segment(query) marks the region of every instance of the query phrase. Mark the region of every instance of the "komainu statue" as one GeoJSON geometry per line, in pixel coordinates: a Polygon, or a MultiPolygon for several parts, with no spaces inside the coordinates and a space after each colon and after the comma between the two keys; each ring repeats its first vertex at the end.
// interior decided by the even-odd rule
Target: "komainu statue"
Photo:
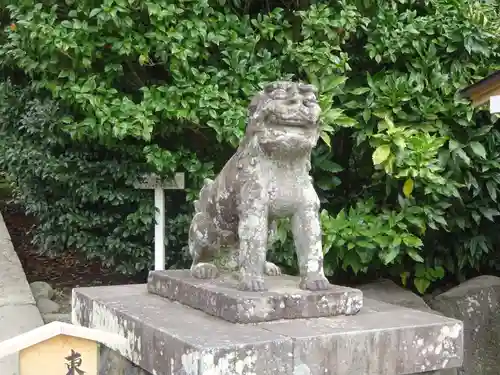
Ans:
{"type": "Polygon", "coordinates": [[[268,85],[252,99],[249,108],[249,118],[245,134],[236,152],[213,181],[207,179],[195,204],[195,214],[192,220],[189,233],[189,249],[193,260],[191,271],[194,277],[203,279],[216,278],[220,271],[214,263],[214,258],[222,246],[233,254],[239,281],[239,290],[265,291],[264,275],[280,275],[279,268],[266,260],[269,236],[276,218],[290,217],[293,235],[300,269],[300,288],[308,290],[324,290],[330,287],[323,270],[322,239],[319,216],[319,199],[309,176],[311,151],[317,143],[319,136],[318,119],[321,111],[316,99],[316,88],[312,85],[290,82],[275,82],[268,85]]]}

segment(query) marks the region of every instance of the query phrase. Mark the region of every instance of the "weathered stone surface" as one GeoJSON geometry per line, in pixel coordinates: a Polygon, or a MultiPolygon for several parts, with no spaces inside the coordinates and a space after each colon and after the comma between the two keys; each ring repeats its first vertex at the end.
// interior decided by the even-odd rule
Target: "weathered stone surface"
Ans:
{"type": "MultiPolygon", "coordinates": [[[[390,303],[394,310],[397,306],[411,308],[440,315],[442,313],[432,310],[422,298],[410,291],[399,286],[391,280],[385,279],[380,279],[380,280],[360,286],[359,289],[362,290],[364,298],[368,298],[372,299],[370,306],[372,308],[385,305],[385,310],[388,307],[383,303],[390,303]],[[379,301],[374,304],[375,300],[379,301]]],[[[457,368],[450,369],[421,373],[427,375],[457,375],[457,368]]]]}
{"type": "MultiPolygon", "coordinates": [[[[37,308],[32,294],[21,264],[12,244],[11,239],[0,212],[0,321],[0,342],[11,338],[43,325],[43,321],[37,308]]],[[[19,355],[10,355],[0,359],[0,375],[17,375],[19,371],[19,355]]]]}
{"type": "Polygon", "coordinates": [[[492,276],[481,276],[465,282],[436,297],[430,301],[431,307],[447,316],[462,320],[464,324],[464,343],[465,355],[463,369],[463,375],[498,375],[500,366],[500,278],[492,276]]]}
{"type": "MultiPolygon", "coordinates": [[[[43,325],[42,319],[38,310],[34,304],[20,305],[0,306],[0,342],[14,337],[43,325]]],[[[0,375],[18,375],[19,367],[19,355],[10,355],[0,359],[0,375]]]]}
{"type": "Polygon", "coordinates": [[[20,261],[13,247],[11,239],[2,217],[0,213],[0,267],[1,271],[0,284],[0,306],[34,304],[35,302],[30,289],[20,261]]]}
{"type": "Polygon", "coordinates": [[[58,312],[60,308],[59,304],[51,300],[45,298],[41,298],[37,300],[36,304],[41,314],[56,313],[58,312]]]}
{"type": "Polygon", "coordinates": [[[379,374],[407,374],[458,366],[461,364],[462,352],[462,327],[460,322],[443,320],[437,315],[402,308],[376,313],[361,313],[356,316],[312,319],[304,321],[271,322],[260,324],[271,331],[294,339],[294,355],[295,371],[300,373],[299,369],[310,375],[330,374],[338,375],[379,374]],[[442,324],[435,324],[438,320],[442,324]]]}
{"type": "Polygon", "coordinates": [[[265,261],[270,239],[276,218],[287,217],[291,220],[301,279],[298,285],[303,290],[324,290],[330,286],[324,274],[321,230],[319,214],[320,202],[309,174],[311,152],[317,143],[320,132],[318,122],[321,109],[316,98],[316,88],[306,84],[290,82],[275,82],[265,86],[263,91],[254,96],[249,106],[249,117],[245,135],[235,153],[214,180],[207,179],[195,204],[195,212],[189,231],[189,250],[193,260],[191,269],[193,276],[204,280],[218,277],[219,270],[213,261],[221,247],[228,248],[231,254],[226,264],[239,272],[238,290],[263,291],[267,289],[263,275],[273,276],[280,273],[278,266],[265,261]]]}
{"type": "Polygon", "coordinates": [[[350,315],[358,313],[362,306],[362,294],[359,290],[346,287],[331,285],[329,290],[315,291],[307,291],[298,288],[298,277],[287,276],[271,277],[266,278],[266,283],[270,290],[260,293],[240,291],[235,288],[238,281],[229,274],[225,274],[215,280],[206,280],[193,278],[188,270],[170,270],[166,271],[151,271],[148,280],[148,292],[171,299],[231,322],[246,323],[269,321],[275,320],[339,315],[343,314],[350,315]]]}
{"type": "Polygon", "coordinates": [[[246,325],[233,324],[188,307],[148,293],[144,285],[110,287],[80,288],[73,290],[73,323],[120,334],[128,339],[127,345],[119,349],[120,353],[148,372],[160,375],[256,375],[324,375],[399,375],[430,371],[461,365],[462,351],[462,323],[453,319],[365,299],[365,306],[360,313],[354,316],[286,320],[246,325]]]}
{"type": "Polygon", "coordinates": [[[31,291],[35,300],[37,300],[41,298],[43,298],[51,300],[54,296],[54,291],[52,287],[46,282],[41,281],[37,281],[30,284],[31,291]]]}
{"type": "Polygon", "coordinates": [[[268,375],[289,374],[292,368],[292,343],[290,339],[254,326],[236,325],[210,316],[204,313],[147,293],[145,285],[105,287],[74,289],[72,323],[117,333],[128,339],[127,347],[120,348],[120,353],[145,370],[155,374],[195,375],[224,374],[251,374],[268,375]]]}
{"type": "MultiPolygon", "coordinates": [[[[152,375],[152,374],[135,365],[119,353],[101,345],[100,354],[100,362],[99,375],[152,375]]],[[[447,369],[447,370],[424,372],[419,372],[418,375],[456,375],[457,371],[456,369],[447,369]]],[[[299,365],[293,375],[310,374],[310,371],[303,366],[299,365]]],[[[410,374],[411,375],[415,375],[418,373],[410,374]]]]}
{"type": "Polygon", "coordinates": [[[119,353],[105,346],[101,345],[100,349],[99,368],[98,375],[153,375],[146,371],[135,365],[124,357],[119,353]]]}
{"type": "Polygon", "coordinates": [[[359,288],[363,293],[364,297],[404,307],[425,311],[432,311],[431,309],[422,298],[410,291],[399,286],[391,280],[385,279],[380,279],[380,280],[360,286],[359,288]]]}

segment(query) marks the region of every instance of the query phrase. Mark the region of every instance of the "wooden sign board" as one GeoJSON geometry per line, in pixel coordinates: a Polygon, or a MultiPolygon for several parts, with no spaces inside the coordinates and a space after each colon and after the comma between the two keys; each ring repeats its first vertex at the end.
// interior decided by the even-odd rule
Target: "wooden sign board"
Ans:
{"type": "Polygon", "coordinates": [[[19,375],[98,375],[99,357],[98,344],[101,343],[115,350],[122,348],[126,345],[126,339],[114,334],[60,322],[53,322],[0,343],[0,358],[17,353],[19,353],[19,375]]]}
{"type": "Polygon", "coordinates": [[[163,179],[154,174],[145,175],[140,178],[134,185],[135,188],[140,189],[151,189],[174,190],[180,190],[184,189],[185,185],[185,177],[184,173],[176,173],[173,180],[169,180],[163,179]]]}
{"type": "Polygon", "coordinates": [[[59,335],[57,336],[22,350],[19,354],[20,371],[20,375],[40,375],[44,374],[63,375],[97,375],[98,365],[98,344],[94,341],[73,336],[59,335]]]}

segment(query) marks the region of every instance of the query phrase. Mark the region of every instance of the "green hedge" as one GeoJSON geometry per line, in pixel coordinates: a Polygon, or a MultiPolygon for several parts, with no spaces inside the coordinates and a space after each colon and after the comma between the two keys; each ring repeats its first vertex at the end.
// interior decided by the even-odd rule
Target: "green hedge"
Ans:
{"type": "MultiPolygon", "coordinates": [[[[133,190],[132,181],[142,172],[153,171],[169,177],[177,170],[187,173],[188,190],[174,194],[168,212],[169,264],[184,264],[186,234],[192,202],[204,178],[212,176],[230,156],[244,131],[248,98],[266,82],[277,79],[307,80],[319,86],[323,114],[321,143],[313,155],[313,173],[323,204],[322,219],[328,275],[337,275],[342,271],[399,275],[405,284],[410,279],[420,292],[446,274],[464,278],[474,270],[497,268],[499,236],[493,219],[499,215],[497,199],[500,178],[499,133],[487,111],[475,111],[455,94],[461,87],[488,74],[499,60],[500,9],[496,2],[427,0],[371,1],[362,0],[302,1],[283,9],[285,2],[226,0],[103,0],[48,0],[38,4],[27,0],[1,0],[4,27],[0,49],[0,59],[7,82],[2,86],[0,166],[16,179],[17,196],[41,221],[34,240],[44,249],[56,252],[72,247],[128,273],[146,269],[151,261],[153,209],[151,192],[133,190]]],[[[280,241],[272,256],[288,267],[296,266],[286,221],[280,225],[280,241]]]]}

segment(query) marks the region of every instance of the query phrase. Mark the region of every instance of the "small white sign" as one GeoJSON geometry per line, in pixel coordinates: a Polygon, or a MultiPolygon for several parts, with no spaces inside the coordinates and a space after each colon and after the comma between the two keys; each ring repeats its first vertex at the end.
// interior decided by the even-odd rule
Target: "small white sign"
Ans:
{"type": "Polygon", "coordinates": [[[174,180],[164,180],[153,174],[143,176],[139,181],[134,184],[134,187],[138,189],[150,189],[154,190],[155,217],[155,233],[154,237],[155,255],[155,270],[164,270],[165,264],[165,250],[164,246],[165,240],[165,195],[164,190],[183,190],[185,186],[185,177],[184,173],[176,173],[174,180]]]}
{"type": "Polygon", "coordinates": [[[165,180],[154,174],[145,175],[138,181],[133,186],[138,189],[152,189],[175,190],[180,190],[184,189],[185,185],[185,177],[184,173],[176,173],[173,180],[165,180]]]}
{"type": "Polygon", "coordinates": [[[490,96],[490,112],[491,114],[496,113],[500,113],[500,95],[490,96]]]}

